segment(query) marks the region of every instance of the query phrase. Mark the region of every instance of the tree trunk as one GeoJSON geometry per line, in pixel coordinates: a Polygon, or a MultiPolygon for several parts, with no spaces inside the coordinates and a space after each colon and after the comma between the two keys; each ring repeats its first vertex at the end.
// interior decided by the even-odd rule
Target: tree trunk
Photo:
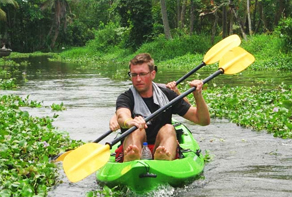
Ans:
{"type": "Polygon", "coordinates": [[[51,45],[50,46],[52,50],[55,46],[55,44],[59,34],[59,28],[56,28],[55,31],[54,37],[52,38],[51,45]]]}
{"type": "Polygon", "coordinates": [[[261,19],[263,22],[264,27],[262,28],[266,31],[269,32],[267,21],[264,13],[264,8],[262,2],[259,2],[259,4],[261,8],[261,13],[260,11],[261,19]]]}
{"type": "Polygon", "coordinates": [[[258,32],[259,27],[260,28],[262,21],[262,15],[263,11],[262,10],[262,6],[261,2],[258,2],[258,8],[259,16],[260,16],[258,20],[258,22],[255,28],[255,32],[258,32]]]}
{"type": "Polygon", "coordinates": [[[255,5],[253,19],[253,28],[252,28],[254,31],[255,34],[257,32],[255,31],[256,29],[256,24],[257,18],[256,17],[258,5],[258,0],[255,0],[255,5]]]}
{"type": "Polygon", "coordinates": [[[169,25],[167,13],[166,4],[165,0],[160,0],[161,6],[162,19],[163,21],[164,31],[166,39],[172,39],[172,38],[169,25]]]}
{"type": "MultiPolygon", "coordinates": [[[[47,38],[51,38],[50,37],[53,31],[54,27],[54,21],[53,24],[51,26],[49,31],[47,35],[47,38]]],[[[44,42],[42,47],[46,47],[47,40],[45,39],[44,38],[44,42]]]]}
{"type": "Polygon", "coordinates": [[[180,10],[180,0],[177,0],[177,23],[176,27],[178,28],[180,23],[180,17],[181,19],[180,15],[181,11],[180,10]]]}
{"type": "Polygon", "coordinates": [[[190,35],[192,35],[194,30],[194,0],[190,0],[191,3],[190,8],[190,35]]]}
{"type": "Polygon", "coordinates": [[[182,3],[181,17],[180,22],[180,28],[183,28],[184,26],[185,17],[186,11],[186,1],[188,0],[183,0],[182,3]]]}
{"type": "Polygon", "coordinates": [[[232,35],[233,33],[233,28],[234,20],[234,16],[232,10],[234,7],[233,1],[231,0],[230,0],[229,5],[230,9],[229,10],[230,17],[229,26],[229,35],[232,35]]]}
{"type": "Polygon", "coordinates": [[[252,33],[252,27],[250,13],[250,0],[247,0],[247,15],[248,21],[249,35],[252,35],[253,31],[252,33]]]}
{"type": "Polygon", "coordinates": [[[222,10],[222,32],[223,30],[222,36],[223,38],[227,37],[228,32],[227,31],[227,9],[225,5],[223,5],[222,10]]]}
{"type": "Polygon", "coordinates": [[[278,27],[279,20],[281,19],[281,15],[283,14],[285,8],[285,4],[284,0],[280,0],[278,1],[279,3],[279,7],[276,13],[275,18],[275,23],[274,21],[276,27],[277,25],[278,27]]]}
{"type": "Polygon", "coordinates": [[[240,27],[242,35],[245,40],[247,40],[246,34],[245,34],[243,26],[240,21],[234,8],[232,8],[232,13],[233,11],[234,16],[240,27]]]}
{"type": "Polygon", "coordinates": [[[216,33],[216,29],[218,22],[218,20],[219,16],[218,18],[217,8],[216,11],[214,13],[215,19],[214,23],[212,27],[212,34],[211,43],[213,46],[214,42],[214,41],[216,33]]]}

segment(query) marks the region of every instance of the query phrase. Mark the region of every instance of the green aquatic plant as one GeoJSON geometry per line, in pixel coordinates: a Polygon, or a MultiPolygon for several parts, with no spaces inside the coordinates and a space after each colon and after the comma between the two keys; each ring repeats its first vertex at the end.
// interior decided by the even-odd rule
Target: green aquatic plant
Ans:
{"type": "Polygon", "coordinates": [[[104,196],[108,196],[117,197],[125,195],[127,188],[122,188],[122,189],[117,186],[112,188],[107,187],[109,186],[105,186],[101,189],[95,190],[96,191],[91,191],[87,192],[86,197],[93,197],[104,196]]]}
{"type": "Polygon", "coordinates": [[[12,95],[4,95],[0,97],[0,153],[1,157],[0,158],[0,196],[46,196],[49,188],[58,183],[58,174],[56,165],[50,161],[51,157],[56,155],[59,153],[69,149],[73,149],[81,145],[81,141],[70,140],[70,139],[67,133],[56,130],[52,124],[53,120],[49,117],[31,117],[28,112],[20,110],[21,107],[33,107],[40,106],[40,103],[35,101],[34,102],[30,101],[28,96],[24,99],[18,96],[12,95]]]}
{"type": "Polygon", "coordinates": [[[66,110],[66,108],[63,103],[62,101],[61,104],[57,104],[53,103],[51,106],[51,109],[54,111],[61,111],[66,110]]]}
{"type": "Polygon", "coordinates": [[[4,90],[8,90],[17,88],[16,81],[16,79],[15,78],[11,78],[9,79],[0,79],[0,89],[4,90]]]}
{"type": "Polygon", "coordinates": [[[269,89],[258,86],[248,87],[228,87],[226,86],[207,89],[205,95],[209,108],[212,117],[223,118],[227,118],[232,122],[244,127],[253,129],[257,131],[264,130],[272,134],[276,137],[287,138],[292,138],[292,86],[290,85],[281,84],[273,89],[269,89]]]}
{"type": "Polygon", "coordinates": [[[214,156],[210,154],[210,151],[209,150],[205,150],[204,158],[204,162],[207,163],[211,162],[212,161],[214,156]]]}

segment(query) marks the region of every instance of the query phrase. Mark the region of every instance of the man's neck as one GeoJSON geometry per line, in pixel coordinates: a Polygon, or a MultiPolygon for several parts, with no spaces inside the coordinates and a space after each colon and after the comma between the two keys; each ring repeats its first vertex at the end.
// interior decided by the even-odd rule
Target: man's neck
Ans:
{"type": "Polygon", "coordinates": [[[153,96],[153,87],[151,86],[148,90],[144,92],[140,92],[139,95],[143,98],[149,98],[153,96]]]}

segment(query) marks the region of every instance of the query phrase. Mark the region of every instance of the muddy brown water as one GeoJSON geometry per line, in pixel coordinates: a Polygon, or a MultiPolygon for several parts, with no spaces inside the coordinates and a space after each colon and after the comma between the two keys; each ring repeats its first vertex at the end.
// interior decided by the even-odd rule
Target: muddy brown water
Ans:
{"type": "MultiPolygon", "coordinates": [[[[206,164],[203,175],[204,179],[197,180],[183,188],[174,188],[167,186],[146,195],[147,196],[241,196],[277,196],[284,197],[292,196],[292,140],[276,138],[264,131],[258,132],[240,127],[226,120],[212,119],[210,125],[204,127],[192,124],[182,118],[175,116],[175,118],[181,121],[192,131],[194,136],[198,141],[203,152],[208,151],[212,160],[206,164]]],[[[26,67],[27,82],[22,84],[18,90],[12,91],[1,91],[1,94],[15,94],[24,96],[29,95],[31,100],[43,101],[43,106],[49,106],[53,103],[59,104],[63,102],[67,110],[60,112],[53,112],[48,108],[30,109],[25,108],[33,116],[52,116],[56,113],[60,116],[53,123],[59,130],[68,132],[71,138],[81,140],[86,142],[94,140],[102,134],[109,130],[108,122],[115,109],[115,98],[129,87],[130,81],[115,81],[94,72],[82,72],[71,69],[65,69],[63,64],[55,67],[56,72],[52,72],[53,66],[47,72],[41,70],[42,76],[38,77],[26,67]]],[[[59,178],[63,182],[50,190],[48,196],[68,196],[73,197],[86,196],[86,192],[98,189],[94,174],[77,183],[70,183],[63,172],[61,163],[59,165],[59,178]]],[[[113,139],[115,135],[111,135],[99,143],[103,144],[113,139]]],[[[135,196],[130,191],[124,196],[135,196]]]]}

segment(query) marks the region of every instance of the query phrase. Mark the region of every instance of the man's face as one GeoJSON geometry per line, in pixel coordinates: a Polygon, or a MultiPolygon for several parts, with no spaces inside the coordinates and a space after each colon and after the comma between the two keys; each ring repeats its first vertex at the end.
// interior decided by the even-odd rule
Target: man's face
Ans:
{"type": "Polygon", "coordinates": [[[130,70],[130,72],[132,76],[131,78],[132,82],[133,85],[138,92],[144,94],[142,93],[147,93],[152,85],[152,80],[154,80],[155,76],[155,71],[150,71],[147,63],[142,63],[144,64],[136,65],[131,65],[130,70]]]}

